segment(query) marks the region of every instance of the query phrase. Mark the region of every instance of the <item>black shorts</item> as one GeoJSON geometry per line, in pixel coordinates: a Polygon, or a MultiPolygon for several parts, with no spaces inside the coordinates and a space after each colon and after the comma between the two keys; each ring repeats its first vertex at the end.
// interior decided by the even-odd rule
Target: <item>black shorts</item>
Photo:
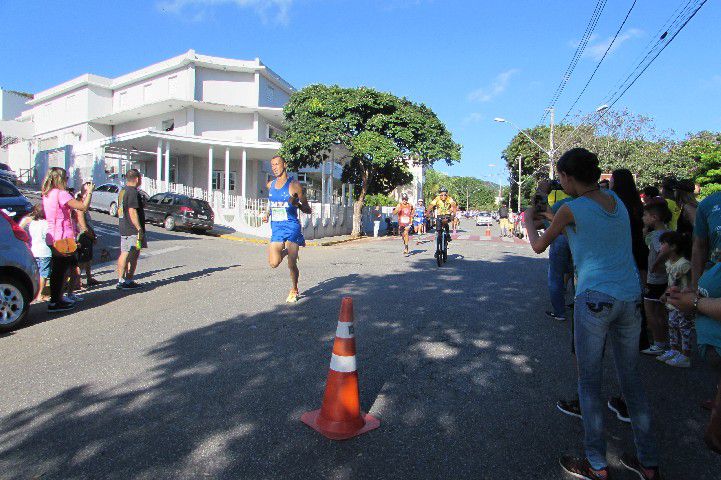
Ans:
{"type": "Polygon", "coordinates": [[[667,284],[646,284],[646,289],[644,293],[644,300],[658,301],[667,289],[667,284]]]}

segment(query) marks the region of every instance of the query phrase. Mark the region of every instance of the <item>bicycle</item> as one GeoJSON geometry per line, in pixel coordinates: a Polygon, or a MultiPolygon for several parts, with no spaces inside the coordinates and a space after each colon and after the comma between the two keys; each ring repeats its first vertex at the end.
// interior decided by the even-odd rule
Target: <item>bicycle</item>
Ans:
{"type": "Polygon", "coordinates": [[[446,229],[451,219],[451,215],[440,215],[436,217],[436,250],[435,255],[438,267],[442,266],[444,262],[447,262],[447,245],[448,241],[446,229]]]}

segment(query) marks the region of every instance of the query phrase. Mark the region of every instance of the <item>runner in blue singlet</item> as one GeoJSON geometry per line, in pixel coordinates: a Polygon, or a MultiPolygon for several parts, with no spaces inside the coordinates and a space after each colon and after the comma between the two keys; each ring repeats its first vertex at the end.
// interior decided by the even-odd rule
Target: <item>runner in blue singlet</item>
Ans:
{"type": "Polygon", "coordinates": [[[299,247],[305,245],[297,210],[307,214],[311,214],[311,208],[306,199],[299,182],[288,176],[285,162],[282,157],[276,156],[271,161],[271,169],[276,178],[268,183],[269,195],[269,208],[264,217],[264,222],[271,221],[272,234],[269,249],[269,263],[272,268],[279,266],[284,257],[288,256],[288,265],[290,272],[292,287],[286,301],[290,303],[297,301],[299,295],[298,286],[299,271],[297,265],[299,247]]]}

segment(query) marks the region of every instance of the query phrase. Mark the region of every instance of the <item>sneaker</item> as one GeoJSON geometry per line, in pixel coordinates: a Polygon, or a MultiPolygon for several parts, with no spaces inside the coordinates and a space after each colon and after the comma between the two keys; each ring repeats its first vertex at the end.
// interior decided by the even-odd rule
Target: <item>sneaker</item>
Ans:
{"type": "Polygon", "coordinates": [[[662,354],[666,351],[664,348],[660,347],[653,343],[650,347],[644,350],[641,350],[641,353],[646,355],[657,356],[662,354]]]}
{"type": "Polygon", "coordinates": [[[559,462],[562,468],[569,474],[576,478],[591,480],[604,480],[608,479],[608,469],[596,470],[593,469],[587,459],[570,455],[563,455],[559,462]]]}
{"type": "Polygon", "coordinates": [[[629,415],[626,403],[622,397],[611,397],[608,401],[607,405],[610,410],[615,413],[617,419],[623,422],[627,423],[631,423],[630,415],[629,415]]]}
{"type": "Polygon", "coordinates": [[[133,290],[141,288],[143,286],[133,281],[127,282],[129,281],[127,281],[123,283],[119,283],[116,285],[116,289],[125,290],[133,290]]]}
{"type": "Polygon", "coordinates": [[[548,317],[554,320],[560,321],[564,321],[566,320],[565,316],[559,316],[554,313],[551,311],[547,311],[545,312],[548,317]]]}
{"type": "Polygon", "coordinates": [[[66,311],[71,310],[75,307],[74,303],[66,302],[61,300],[60,302],[54,302],[56,303],[50,302],[48,305],[48,312],[50,313],[66,311]]]}
{"type": "Polygon", "coordinates": [[[685,355],[679,353],[665,362],[668,366],[683,368],[691,368],[691,362],[690,358],[685,355]]]}
{"type": "Polygon", "coordinates": [[[556,405],[557,409],[563,413],[573,417],[582,418],[579,399],[575,399],[570,401],[559,400],[556,405]]]}
{"type": "Polygon", "coordinates": [[[645,467],[641,465],[637,458],[634,456],[624,453],[621,457],[621,464],[627,469],[636,473],[641,480],[663,480],[658,467],[645,467]]]}
{"type": "Polygon", "coordinates": [[[656,361],[657,360],[661,362],[665,362],[676,356],[679,352],[671,349],[656,357],[656,361]]]}
{"type": "Polygon", "coordinates": [[[75,303],[76,302],[80,302],[84,301],[84,298],[75,294],[76,293],[71,292],[64,297],[65,300],[68,301],[75,303]]]}

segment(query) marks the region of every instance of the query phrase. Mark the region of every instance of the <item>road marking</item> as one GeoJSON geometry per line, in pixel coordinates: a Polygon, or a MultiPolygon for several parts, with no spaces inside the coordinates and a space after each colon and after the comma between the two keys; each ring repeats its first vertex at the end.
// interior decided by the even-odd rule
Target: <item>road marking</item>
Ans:
{"type": "MultiPolygon", "coordinates": [[[[141,251],[139,258],[140,259],[148,258],[153,256],[160,255],[187,248],[190,248],[187,246],[175,246],[153,251],[141,251]]],[[[101,268],[117,264],[117,260],[112,260],[105,262],[101,263],[92,265],[93,268],[101,268]]]]}

